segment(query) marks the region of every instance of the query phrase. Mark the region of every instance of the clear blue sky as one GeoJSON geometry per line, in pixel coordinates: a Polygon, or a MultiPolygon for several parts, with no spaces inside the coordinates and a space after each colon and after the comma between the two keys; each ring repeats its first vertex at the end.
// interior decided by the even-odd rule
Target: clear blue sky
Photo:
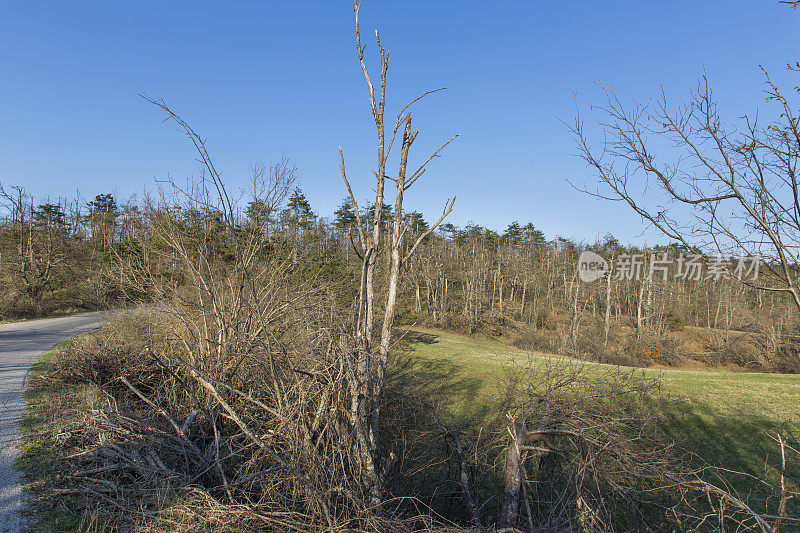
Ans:
{"type": "MultiPolygon", "coordinates": [[[[197,171],[192,149],[158,111],[136,95],[143,91],[167,101],[204,135],[231,188],[244,186],[250,163],[288,156],[300,170],[302,186],[317,213],[328,216],[345,196],[337,168],[339,146],[343,146],[354,185],[367,197],[375,155],[375,137],[364,84],[355,55],[352,4],[346,0],[310,2],[51,1],[3,0],[0,4],[0,182],[23,185],[36,195],[57,197],[79,190],[86,197],[110,191],[125,197],[153,187],[153,179],[170,175],[181,179],[197,171]]],[[[705,66],[724,112],[734,118],[764,105],[759,63],[779,74],[788,60],[799,57],[800,14],[774,0],[701,1],[445,2],[364,0],[362,26],[369,58],[375,50],[372,30],[377,28],[391,55],[389,113],[422,90],[447,86],[447,91],[432,96],[416,109],[417,156],[457,132],[461,136],[433,166],[406,203],[434,219],[447,195],[459,196],[451,222],[462,225],[471,220],[500,230],[513,220],[532,221],[549,236],[560,234],[587,240],[611,231],[624,242],[638,241],[644,224],[619,206],[586,198],[566,184],[565,177],[584,182],[590,173],[574,155],[573,141],[560,119],[569,120],[574,110],[570,89],[576,90],[581,103],[600,102],[596,79],[611,82],[627,96],[646,101],[663,83],[668,95],[684,97],[705,66]]]]}

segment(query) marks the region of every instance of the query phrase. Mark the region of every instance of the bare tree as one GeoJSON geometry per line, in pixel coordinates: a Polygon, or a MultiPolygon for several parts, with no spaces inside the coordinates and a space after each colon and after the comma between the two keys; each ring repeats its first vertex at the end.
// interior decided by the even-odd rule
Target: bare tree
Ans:
{"type": "Polygon", "coordinates": [[[742,281],[764,290],[787,293],[800,310],[797,264],[800,257],[800,201],[797,170],[800,153],[800,120],[794,106],[765,71],[767,100],[775,104],[773,118],[763,124],[757,115],[744,118],[741,127],[723,123],[705,73],[687,103],[673,107],[663,91],[646,105],[627,106],[613,89],[604,86],[605,100],[599,108],[599,137],[605,139],[599,147],[592,144],[579,113],[570,127],[576,139],[579,154],[596,173],[602,186],[595,191],[583,190],[598,197],[623,202],[665,235],[689,248],[740,256],[763,256],[770,274],[768,283],[759,283],[750,275],[742,281]]]}
{"type": "Polygon", "coordinates": [[[403,222],[403,209],[404,195],[425,173],[429,164],[456,136],[446,142],[412,171],[408,169],[410,149],[418,134],[418,130],[412,130],[412,115],[409,108],[426,96],[441,89],[426,92],[411,101],[398,112],[388,134],[384,118],[389,54],[382,46],[377,31],[376,38],[380,62],[379,86],[375,88],[365,61],[358,16],[359,2],[354,1],[357,56],[367,84],[372,113],[377,132],[378,150],[377,170],[373,170],[376,179],[374,213],[372,221],[362,220],[362,213],[347,177],[343,152],[340,147],[340,170],[356,215],[358,232],[358,252],[362,260],[361,278],[356,321],[356,347],[350,365],[351,422],[355,435],[363,488],[369,492],[373,501],[379,503],[384,467],[381,456],[379,432],[380,406],[384,390],[386,369],[401,270],[419,245],[444,219],[453,209],[455,198],[448,200],[440,217],[428,230],[421,234],[404,250],[403,238],[408,228],[403,222]],[[387,179],[395,184],[394,215],[389,233],[386,237],[389,271],[385,300],[385,308],[378,349],[374,350],[374,319],[376,302],[375,273],[383,237],[382,213],[387,179]],[[396,178],[386,175],[387,160],[399,133],[401,137],[400,157],[396,178]]]}
{"type": "Polygon", "coordinates": [[[11,233],[15,242],[16,254],[10,259],[15,265],[16,280],[24,289],[26,294],[35,301],[40,301],[46,292],[52,293],[57,272],[65,262],[68,254],[68,230],[65,209],[66,202],[60,199],[54,204],[49,200],[35,207],[35,198],[26,192],[22,186],[13,186],[6,190],[0,183],[0,203],[8,210],[11,233]]]}

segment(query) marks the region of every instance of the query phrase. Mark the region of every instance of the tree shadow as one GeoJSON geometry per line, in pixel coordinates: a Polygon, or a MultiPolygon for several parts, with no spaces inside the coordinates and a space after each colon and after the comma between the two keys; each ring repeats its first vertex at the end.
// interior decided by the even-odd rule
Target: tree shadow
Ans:
{"type": "MultiPolygon", "coordinates": [[[[727,486],[735,490],[742,499],[748,500],[754,508],[776,512],[780,496],[779,492],[781,457],[780,445],[769,437],[779,434],[789,438],[788,445],[797,449],[800,426],[796,420],[783,423],[772,418],[750,412],[729,412],[705,403],[691,401],[682,397],[664,397],[654,402],[653,408],[662,414],[663,421],[660,426],[666,439],[674,441],[678,450],[691,454],[690,462],[693,466],[706,468],[701,476],[707,481],[719,486],[727,486]],[[757,480],[767,481],[772,488],[757,480]]],[[[800,491],[800,454],[793,453],[787,447],[785,482],[790,493],[800,491]]],[[[800,511],[798,503],[790,500],[787,509],[789,515],[797,516],[800,511]]]]}
{"type": "Polygon", "coordinates": [[[410,344],[421,344],[430,345],[439,343],[439,335],[419,331],[410,329],[404,329],[406,330],[399,331],[400,341],[404,341],[410,344]]]}
{"type": "MultiPolygon", "coordinates": [[[[398,458],[392,484],[395,495],[412,498],[439,515],[468,523],[462,502],[459,480],[460,467],[455,458],[452,441],[445,437],[439,422],[460,435],[471,457],[476,451],[476,444],[483,446],[488,434],[492,432],[498,411],[497,403],[480,394],[485,380],[468,374],[463,365],[444,357],[435,359],[419,357],[414,352],[414,344],[435,344],[440,342],[438,335],[411,330],[403,330],[402,344],[394,351],[392,364],[387,371],[386,416],[381,416],[385,431],[391,436],[386,442],[401,443],[395,453],[398,458]]],[[[472,477],[479,486],[475,488],[479,499],[487,500],[487,492],[495,492],[501,480],[487,472],[472,477]]]]}
{"type": "Polygon", "coordinates": [[[394,352],[393,363],[387,375],[390,384],[404,395],[413,397],[417,402],[431,407],[439,405],[441,409],[440,414],[445,422],[462,425],[477,425],[484,424],[492,408],[492,402],[487,400],[485,393],[480,395],[484,382],[483,377],[475,376],[462,364],[445,357],[435,359],[417,356],[414,352],[414,344],[430,345],[439,343],[439,335],[409,329],[402,331],[401,344],[394,352]]]}

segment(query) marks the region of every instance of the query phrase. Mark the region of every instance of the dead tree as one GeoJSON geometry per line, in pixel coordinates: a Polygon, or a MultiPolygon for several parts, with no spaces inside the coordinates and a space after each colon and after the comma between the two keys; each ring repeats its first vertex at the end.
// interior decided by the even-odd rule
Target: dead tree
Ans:
{"type": "Polygon", "coordinates": [[[369,493],[372,501],[378,504],[382,488],[384,467],[379,434],[380,406],[384,391],[386,370],[401,271],[422,240],[435,230],[452,210],[456,198],[448,200],[440,217],[428,230],[421,234],[405,249],[403,239],[408,227],[403,224],[403,209],[404,195],[426,171],[429,164],[456,136],[447,141],[428,157],[413,171],[408,170],[410,149],[418,134],[412,127],[411,107],[426,96],[437,91],[428,91],[411,101],[398,112],[387,134],[385,119],[386,89],[390,54],[382,46],[377,31],[376,38],[380,62],[379,86],[375,88],[365,61],[359,26],[359,3],[354,1],[357,56],[367,84],[372,113],[377,132],[378,152],[377,168],[373,170],[376,179],[374,213],[372,221],[362,219],[362,213],[347,177],[343,152],[340,147],[340,171],[354,209],[358,231],[358,250],[362,263],[355,331],[356,342],[352,357],[348,359],[351,397],[350,421],[355,438],[356,454],[363,489],[369,493]],[[377,351],[374,345],[374,325],[376,301],[375,272],[381,250],[388,254],[388,284],[385,295],[385,308],[377,351]],[[394,216],[383,248],[383,226],[381,218],[387,179],[395,184],[394,216]],[[399,133],[400,139],[400,159],[396,176],[391,177],[386,174],[387,160],[399,133]]]}
{"type": "Polygon", "coordinates": [[[582,364],[560,360],[552,360],[527,368],[508,384],[507,437],[504,496],[497,523],[498,528],[515,528],[523,512],[529,523],[557,530],[604,531],[611,522],[614,498],[636,499],[639,488],[633,480],[637,478],[656,478],[671,470],[667,450],[650,437],[657,418],[643,408],[643,399],[658,389],[658,383],[618,369],[603,370],[601,375],[590,376],[582,364]],[[614,480],[612,491],[601,489],[617,467],[626,474],[614,480]],[[538,482],[534,485],[527,475],[532,470],[538,470],[538,482]]]}
{"type": "Polygon", "coordinates": [[[778,498],[763,511],[756,510],[746,496],[741,496],[720,477],[712,484],[711,476],[719,471],[735,474],[731,469],[696,466],[677,453],[673,443],[661,438],[656,430],[661,422],[650,406],[660,394],[660,382],[620,368],[587,368],[578,362],[550,360],[530,366],[509,379],[506,404],[507,425],[503,437],[506,447],[505,480],[502,503],[497,522],[497,530],[562,531],[600,532],[617,530],[621,511],[628,521],[624,530],[659,530],[658,524],[678,523],[680,530],[696,530],[713,517],[721,530],[777,532],[782,524],[798,523],[786,505],[793,496],[785,486],[786,450],[794,451],[780,434],[770,435],[780,447],[779,486],[761,483],[778,498]]]}
{"type": "Polygon", "coordinates": [[[40,301],[47,291],[53,292],[56,272],[66,260],[68,243],[65,215],[61,200],[57,203],[48,202],[34,207],[34,197],[29,194],[20,186],[13,186],[7,191],[0,184],[0,202],[8,210],[16,249],[11,261],[15,263],[16,282],[33,301],[40,301]]]}
{"type": "Polygon", "coordinates": [[[767,100],[776,104],[775,118],[767,124],[760,123],[758,117],[745,117],[739,127],[723,123],[705,73],[687,104],[673,108],[664,93],[646,105],[627,106],[615,91],[605,87],[605,100],[600,110],[598,137],[606,139],[600,148],[592,145],[579,113],[570,127],[575,137],[580,156],[596,173],[602,187],[596,190],[582,189],[592,195],[626,204],[666,236],[692,249],[715,251],[723,255],[763,256],[772,281],[763,285],[751,276],[742,280],[759,289],[787,294],[800,311],[800,278],[797,266],[800,261],[800,198],[797,168],[800,161],[800,119],[793,104],[765,72],[767,100]],[[665,144],[674,146],[674,151],[659,148],[665,144]]]}

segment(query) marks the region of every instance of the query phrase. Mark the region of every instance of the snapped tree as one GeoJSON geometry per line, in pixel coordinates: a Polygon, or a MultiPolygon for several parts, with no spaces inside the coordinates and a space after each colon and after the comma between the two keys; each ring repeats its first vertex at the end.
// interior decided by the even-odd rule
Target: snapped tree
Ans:
{"type": "Polygon", "coordinates": [[[376,180],[374,205],[365,214],[368,220],[362,220],[362,213],[347,177],[343,152],[340,147],[340,169],[355,215],[358,234],[357,249],[362,262],[357,310],[355,314],[355,346],[347,352],[352,356],[347,358],[350,400],[350,425],[354,435],[355,457],[363,490],[369,494],[372,503],[380,503],[385,474],[390,460],[382,449],[379,430],[381,406],[386,380],[386,370],[401,271],[423,239],[436,229],[453,209],[455,197],[447,201],[440,218],[426,230],[418,234],[409,245],[403,246],[404,236],[411,225],[403,223],[403,209],[404,195],[425,173],[429,164],[456,136],[444,143],[413,171],[408,170],[410,149],[418,134],[418,130],[412,129],[412,115],[409,108],[426,96],[441,89],[426,92],[411,101],[398,112],[388,132],[384,119],[389,52],[382,47],[377,30],[376,37],[380,63],[379,85],[375,88],[365,61],[359,26],[359,3],[354,1],[357,56],[366,81],[373,118],[376,128],[378,148],[377,168],[372,170],[376,180]],[[385,303],[383,321],[379,338],[374,338],[376,300],[381,296],[376,292],[375,275],[378,257],[381,252],[389,254],[388,282],[384,293],[385,303]],[[383,248],[385,193],[387,179],[395,184],[395,195],[391,225],[385,237],[386,244],[383,248]],[[400,155],[396,176],[387,176],[387,161],[399,133],[400,139],[400,155]]]}

